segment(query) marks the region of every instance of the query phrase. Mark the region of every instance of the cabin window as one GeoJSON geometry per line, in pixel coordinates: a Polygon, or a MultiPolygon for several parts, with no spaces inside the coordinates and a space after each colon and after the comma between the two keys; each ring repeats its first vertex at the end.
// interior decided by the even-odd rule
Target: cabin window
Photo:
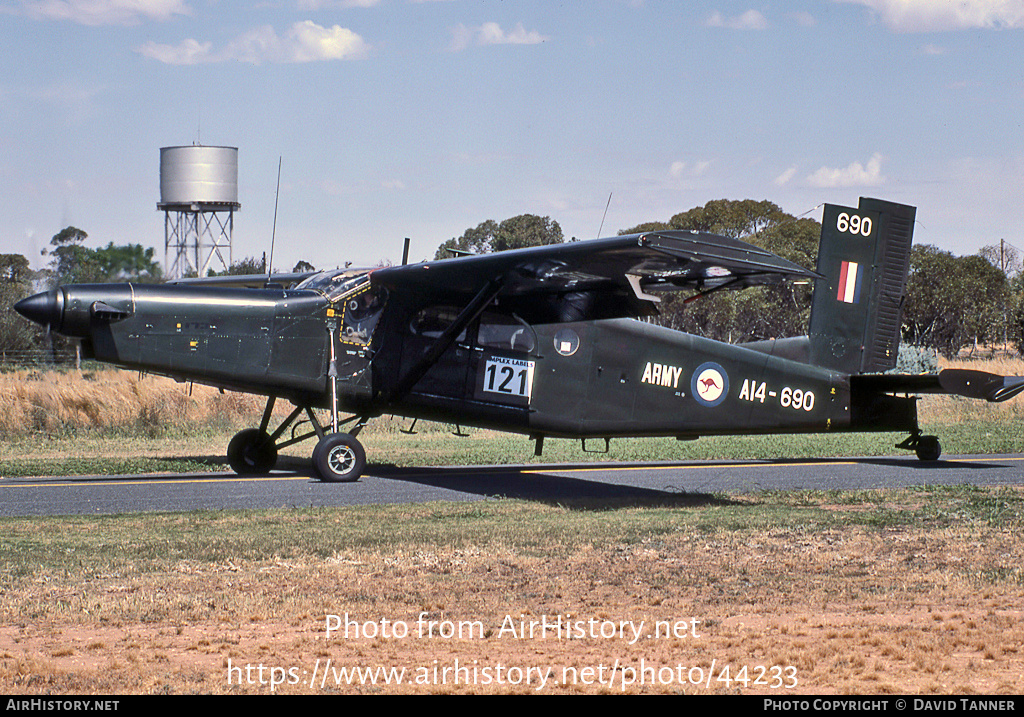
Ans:
{"type": "MultiPolygon", "coordinates": [[[[451,306],[432,306],[421,310],[414,315],[410,322],[410,331],[413,335],[436,339],[456,320],[460,313],[458,308],[451,306]]],[[[456,341],[464,342],[466,338],[466,331],[462,330],[456,341]]]]}
{"type": "MultiPolygon", "coordinates": [[[[475,328],[476,344],[482,347],[527,353],[533,352],[536,346],[536,335],[531,326],[513,316],[484,312],[475,328]]],[[[433,339],[437,338],[460,316],[461,308],[441,305],[424,308],[415,314],[409,324],[410,334],[433,339]]],[[[467,330],[463,330],[457,338],[457,342],[464,343],[473,332],[473,324],[467,330]]]]}
{"type": "Polygon", "coordinates": [[[536,347],[536,336],[534,330],[526,323],[513,316],[485,313],[481,318],[478,332],[477,343],[481,346],[490,348],[529,353],[534,351],[536,347]]]}

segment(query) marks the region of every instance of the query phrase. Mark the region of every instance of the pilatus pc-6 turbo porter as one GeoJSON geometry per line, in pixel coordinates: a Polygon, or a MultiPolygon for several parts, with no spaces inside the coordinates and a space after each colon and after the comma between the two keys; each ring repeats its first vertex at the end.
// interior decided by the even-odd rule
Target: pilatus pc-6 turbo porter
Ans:
{"type": "Polygon", "coordinates": [[[357,434],[372,417],[388,414],[515,432],[532,438],[539,456],[545,438],[607,439],[634,436],[672,436],[682,439],[718,434],[906,431],[910,435],[898,447],[914,450],[923,461],[940,457],[939,441],[919,430],[915,394],[933,392],[1002,401],[1024,390],[1024,378],[950,369],[931,376],[882,374],[895,365],[915,208],[864,198],[857,208],[826,205],[816,272],[739,240],[698,232],[660,231],[376,269],[325,270],[284,289],[281,281],[249,288],[199,281],[164,285],[68,285],[24,299],[15,307],[23,316],[80,340],[91,357],[123,367],[268,397],[261,423],[234,436],[227,449],[229,464],[240,474],[266,473],[274,467],[280,447],[316,437],[311,465],[323,481],[354,481],[367,462],[357,434]],[[662,291],[683,291],[696,295],[789,280],[815,281],[808,336],[732,345],[664,328],[635,318],[654,314],[662,291]],[[291,401],[295,410],[274,430],[270,425],[276,399],[291,401]],[[303,413],[312,427],[296,437],[297,426],[303,413]],[[328,409],[329,420],[318,419],[316,409],[328,409]]]}

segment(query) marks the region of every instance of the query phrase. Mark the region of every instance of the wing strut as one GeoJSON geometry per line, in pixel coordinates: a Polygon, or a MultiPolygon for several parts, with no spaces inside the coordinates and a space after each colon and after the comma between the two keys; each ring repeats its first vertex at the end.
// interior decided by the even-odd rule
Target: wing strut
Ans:
{"type": "Polygon", "coordinates": [[[461,332],[484,311],[487,306],[493,301],[504,286],[505,278],[502,276],[491,280],[477,293],[456,318],[434,342],[422,358],[402,376],[391,390],[383,393],[381,400],[382,405],[386,406],[402,399],[414,388],[417,383],[455,341],[461,332]]]}

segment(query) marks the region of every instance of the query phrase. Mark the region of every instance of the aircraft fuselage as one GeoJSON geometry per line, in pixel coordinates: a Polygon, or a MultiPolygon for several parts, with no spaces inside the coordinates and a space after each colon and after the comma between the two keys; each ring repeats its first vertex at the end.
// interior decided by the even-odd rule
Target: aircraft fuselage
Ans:
{"type": "Polygon", "coordinates": [[[394,414],[552,437],[676,436],[682,438],[731,433],[771,433],[914,429],[916,414],[914,399],[873,395],[868,403],[852,396],[848,375],[740,345],[725,344],[629,318],[533,325],[486,311],[467,325],[408,391],[388,401],[383,400],[436,341],[455,310],[421,303],[385,303],[364,335],[348,312],[352,293],[331,300],[316,291],[172,285],[69,285],[31,298],[35,303],[22,312],[61,333],[82,338],[94,358],[120,366],[239,391],[283,397],[299,406],[331,407],[332,363],[339,408],[359,415],[394,414]]]}

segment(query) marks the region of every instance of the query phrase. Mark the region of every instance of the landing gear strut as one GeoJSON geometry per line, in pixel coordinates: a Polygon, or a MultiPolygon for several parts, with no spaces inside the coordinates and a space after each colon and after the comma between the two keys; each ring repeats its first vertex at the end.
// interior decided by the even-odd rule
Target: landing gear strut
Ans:
{"type": "MultiPolygon", "coordinates": [[[[357,480],[365,469],[366,461],[364,448],[355,437],[365,424],[367,418],[354,416],[340,425],[359,419],[349,432],[326,432],[314,413],[309,407],[297,407],[273,433],[267,433],[275,401],[273,396],[268,401],[260,428],[245,429],[234,436],[228,445],[227,454],[229,465],[239,475],[264,475],[270,472],[276,464],[280,449],[314,437],[319,439],[312,453],[312,465],[315,477],[323,482],[352,482],[357,480]],[[304,410],[313,429],[302,435],[296,435],[296,430],[303,421],[296,424],[296,420],[304,410]],[[293,423],[291,438],[283,441],[277,441],[293,423]]],[[[334,418],[332,427],[338,425],[334,418]]]]}
{"type": "Polygon", "coordinates": [[[907,439],[895,446],[907,450],[914,450],[919,460],[929,462],[938,460],[941,454],[941,445],[939,440],[936,436],[926,435],[922,435],[920,429],[915,429],[907,439]]]}

